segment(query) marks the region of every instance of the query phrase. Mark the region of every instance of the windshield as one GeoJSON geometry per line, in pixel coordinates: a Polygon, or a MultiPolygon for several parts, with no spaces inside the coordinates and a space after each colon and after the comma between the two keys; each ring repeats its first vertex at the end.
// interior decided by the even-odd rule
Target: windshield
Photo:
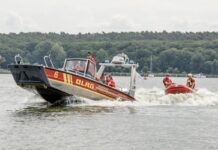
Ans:
{"type": "Polygon", "coordinates": [[[69,71],[74,71],[82,73],[84,73],[85,69],[86,69],[86,65],[87,61],[85,60],[68,60],[66,63],[65,69],[69,71]]]}
{"type": "Polygon", "coordinates": [[[74,72],[88,76],[93,78],[94,76],[95,78],[95,71],[96,73],[95,66],[93,63],[93,62],[85,60],[80,60],[74,59],[76,60],[68,60],[66,61],[65,70],[69,71],[74,72]],[[89,62],[88,64],[87,66],[87,62],[89,62]]]}

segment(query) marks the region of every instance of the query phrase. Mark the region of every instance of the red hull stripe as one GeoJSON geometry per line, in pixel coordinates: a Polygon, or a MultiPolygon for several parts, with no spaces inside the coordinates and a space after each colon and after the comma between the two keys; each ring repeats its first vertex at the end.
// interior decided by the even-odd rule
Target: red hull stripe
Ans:
{"type": "Polygon", "coordinates": [[[105,97],[112,99],[116,99],[117,97],[121,97],[122,99],[129,100],[134,100],[133,98],[124,94],[119,92],[119,91],[111,89],[107,87],[97,83],[91,80],[86,79],[77,75],[71,74],[66,72],[58,71],[60,70],[55,70],[47,68],[45,68],[45,72],[48,78],[53,80],[58,81],[62,83],[88,90],[89,91],[93,92],[93,93],[102,95],[105,97]],[[99,90],[100,89],[102,90],[99,90]]]}
{"type": "Polygon", "coordinates": [[[116,99],[116,98],[108,96],[108,95],[101,94],[96,92],[94,92],[85,88],[79,86],[73,85],[66,83],[62,82],[58,80],[50,79],[49,77],[49,80],[52,80],[61,84],[69,85],[74,87],[82,89],[87,91],[92,92],[98,95],[100,95],[108,99],[114,99],[112,100],[116,99]]]}

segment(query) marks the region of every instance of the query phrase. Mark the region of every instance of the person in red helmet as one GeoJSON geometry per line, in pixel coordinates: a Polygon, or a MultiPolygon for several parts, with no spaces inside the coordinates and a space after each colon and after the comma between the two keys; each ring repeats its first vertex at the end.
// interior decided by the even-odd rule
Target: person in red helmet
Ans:
{"type": "Polygon", "coordinates": [[[167,73],[164,78],[163,81],[163,83],[166,88],[173,84],[172,80],[169,78],[171,76],[167,73]]]}
{"type": "Polygon", "coordinates": [[[108,75],[107,80],[106,82],[108,86],[115,87],[116,85],[111,75],[108,75]]]}
{"type": "Polygon", "coordinates": [[[107,78],[105,73],[103,73],[101,77],[101,81],[104,83],[106,83],[106,79],[107,81],[106,77],[107,78]]]}
{"type": "Polygon", "coordinates": [[[83,71],[83,69],[80,64],[80,62],[77,62],[75,66],[74,65],[72,69],[76,71],[83,71]]]}
{"type": "Polygon", "coordinates": [[[190,72],[187,76],[188,77],[186,85],[191,88],[194,89],[195,87],[195,79],[194,81],[193,76],[190,72]]]}
{"type": "Polygon", "coordinates": [[[95,58],[91,55],[91,52],[87,52],[88,58],[90,60],[93,62],[96,67],[96,62],[95,58]]]}

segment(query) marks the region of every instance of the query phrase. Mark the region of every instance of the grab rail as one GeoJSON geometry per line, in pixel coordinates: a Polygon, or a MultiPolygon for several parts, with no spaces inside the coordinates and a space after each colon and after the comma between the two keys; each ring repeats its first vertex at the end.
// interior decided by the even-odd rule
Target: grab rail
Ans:
{"type": "Polygon", "coordinates": [[[44,56],[44,61],[46,66],[49,67],[47,63],[47,59],[46,61],[47,58],[49,60],[52,67],[53,69],[54,67],[53,63],[49,54],[48,56],[44,56]]]}
{"type": "Polygon", "coordinates": [[[15,55],[14,59],[16,64],[22,64],[23,62],[23,60],[21,56],[19,55],[21,54],[16,54],[18,55],[15,55]]]}

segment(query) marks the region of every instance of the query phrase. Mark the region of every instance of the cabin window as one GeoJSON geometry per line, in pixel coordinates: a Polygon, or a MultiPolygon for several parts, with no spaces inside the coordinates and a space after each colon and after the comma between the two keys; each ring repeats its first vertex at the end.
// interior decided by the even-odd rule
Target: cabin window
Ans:
{"type": "Polygon", "coordinates": [[[96,67],[94,63],[88,60],[89,61],[85,60],[80,60],[74,59],[76,60],[67,60],[65,66],[65,70],[68,71],[74,72],[82,75],[86,75],[88,77],[94,78],[95,76],[96,71],[95,67],[96,67]],[[88,62],[88,66],[87,64],[88,62]]]}
{"type": "Polygon", "coordinates": [[[66,63],[65,69],[69,71],[77,72],[81,73],[84,73],[86,66],[86,62],[88,61],[76,60],[68,60],[66,63]]]}

